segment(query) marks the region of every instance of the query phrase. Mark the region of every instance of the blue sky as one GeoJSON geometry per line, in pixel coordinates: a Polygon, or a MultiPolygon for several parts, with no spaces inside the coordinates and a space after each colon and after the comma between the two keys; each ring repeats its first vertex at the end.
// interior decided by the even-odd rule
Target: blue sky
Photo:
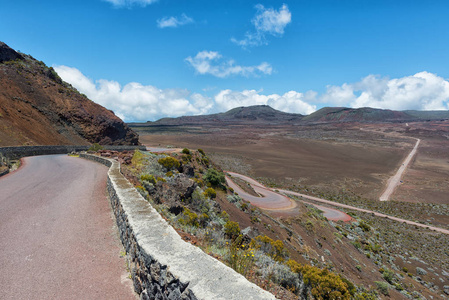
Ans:
{"type": "Polygon", "coordinates": [[[225,111],[234,107],[266,103],[279,110],[307,114],[324,106],[373,107],[393,109],[449,109],[449,20],[449,1],[320,0],[269,1],[139,0],[80,0],[74,1],[0,0],[0,40],[17,50],[29,54],[55,68],[63,78],[95,101],[112,110],[126,121],[155,120],[162,117],[211,113],[225,111]]]}

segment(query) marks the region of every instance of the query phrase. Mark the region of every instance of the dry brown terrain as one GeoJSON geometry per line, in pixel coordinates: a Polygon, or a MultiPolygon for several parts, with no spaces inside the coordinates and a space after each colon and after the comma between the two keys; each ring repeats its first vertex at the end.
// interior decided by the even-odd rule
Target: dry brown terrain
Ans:
{"type": "MultiPolygon", "coordinates": [[[[223,168],[260,179],[265,185],[288,189],[331,200],[442,228],[449,229],[449,217],[447,192],[448,168],[449,162],[447,158],[448,134],[447,130],[449,122],[404,123],[370,124],[359,124],[355,123],[339,124],[268,126],[259,125],[195,126],[155,126],[136,128],[144,144],[164,147],[169,146],[194,149],[201,148],[217,163],[223,168]],[[378,200],[388,179],[395,174],[405,157],[409,154],[416,142],[415,137],[422,140],[417,154],[404,174],[403,182],[392,195],[392,201],[382,202],[378,200]],[[416,198],[409,198],[406,193],[413,193],[416,198]]],[[[350,240],[342,239],[345,248],[348,242],[349,248],[343,249],[335,245],[319,246],[325,240],[332,240],[327,225],[314,226],[313,232],[308,231],[310,213],[300,219],[282,217],[270,214],[304,238],[304,246],[290,248],[292,256],[309,251],[317,253],[316,259],[320,260],[323,249],[329,249],[334,266],[355,282],[370,286],[377,280],[378,268],[382,266],[393,270],[403,278],[403,283],[422,294],[444,299],[441,292],[448,283],[446,276],[449,265],[449,259],[440,255],[449,249],[448,238],[443,234],[354,211],[346,210],[358,220],[363,219],[374,228],[365,236],[353,225],[339,225],[343,230],[333,235],[345,234],[358,236],[350,240]],[[384,248],[381,255],[364,250],[367,240],[384,248]],[[417,267],[432,270],[425,276],[417,274],[417,267]],[[431,288],[432,294],[427,294],[432,285],[438,286],[440,292],[431,288]],[[360,252],[371,257],[367,260],[359,256],[360,252]]],[[[395,299],[401,299],[397,294],[389,294],[395,299]]],[[[304,205],[299,205],[298,209],[304,212],[304,205]]]]}
{"type": "Polygon", "coordinates": [[[250,166],[246,173],[254,176],[274,179],[278,183],[286,182],[314,188],[337,191],[344,189],[352,190],[358,194],[371,198],[376,198],[382,191],[384,183],[396,169],[411,147],[412,143],[402,139],[396,139],[379,134],[367,132],[362,132],[357,128],[343,128],[332,126],[321,126],[317,127],[303,126],[274,127],[268,128],[260,127],[230,126],[223,129],[213,128],[204,128],[200,131],[196,128],[182,128],[182,133],[164,132],[139,132],[142,142],[147,145],[158,146],[164,146],[168,145],[203,149],[209,153],[214,153],[222,157],[229,157],[241,159],[241,163],[250,166]]]}

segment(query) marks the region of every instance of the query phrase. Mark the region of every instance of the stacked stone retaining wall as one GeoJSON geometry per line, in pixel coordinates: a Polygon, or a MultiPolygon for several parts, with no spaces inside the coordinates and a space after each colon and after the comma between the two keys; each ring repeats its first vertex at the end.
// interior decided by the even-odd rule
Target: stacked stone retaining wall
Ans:
{"type": "Polygon", "coordinates": [[[141,299],[207,299],[222,300],[241,299],[247,300],[254,299],[276,299],[273,295],[248,281],[244,277],[222,263],[208,255],[198,248],[182,240],[176,232],[159,214],[137,191],[133,186],[120,172],[120,166],[118,162],[97,156],[81,154],[81,157],[99,162],[109,167],[107,187],[110,199],[120,233],[120,237],[129,258],[129,263],[135,291],[140,295],[141,299]]]}

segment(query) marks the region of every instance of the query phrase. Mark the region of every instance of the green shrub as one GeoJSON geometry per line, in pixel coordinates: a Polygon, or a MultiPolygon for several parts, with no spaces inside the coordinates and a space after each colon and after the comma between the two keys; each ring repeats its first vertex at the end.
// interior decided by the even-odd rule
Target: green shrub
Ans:
{"type": "Polygon", "coordinates": [[[225,183],[225,177],[224,173],[217,170],[213,168],[209,168],[211,169],[208,169],[205,175],[203,176],[204,180],[214,186],[220,186],[225,183]]]}
{"type": "Polygon", "coordinates": [[[131,162],[133,166],[138,167],[142,166],[144,158],[144,154],[141,151],[137,150],[136,150],[133,155],[131,162]]]}
{"type": "Polygon", "coordinates": [[[393,284],[394,282],[394,272],[388,269],[385,269],[383,273],[382,272],[382,276],[388,283],[393,284]]]}
{"type": "Polygon", "coordinates": [[[97,143],[92,144],[89,148],[88,151],[92,151],[96,152],[100,150],[103,150],[104,148],[104,147],[97,143]]]}
{"type": "Polygon", "coordinates": [[[364,221],[362,219],[359,223],[359,227],[365,232],[366,232],[370,231],[371,227],[364,221]]]}
{"type": "Polygon", "coordinates": [[[156,180],[154,176],[150,174],[143,174],[140,176],[140,180],[143,181],[147,181],[153,184],[153,185],[156,184],[156,180]]]}
{"type": "Polygon", "coordinates": [[[183,214],[183,218],[179,219],[179,223],[184,225],[188,225],[196,227],[200,226],[199,225],[199,219],[197,214],[193,212],[191,212],[188,208],[184,208],[183,214]]]}
{"type": "Polygon", "coordinates": [[[388,283],[385,282],[375,281],[375,283],[378,289],[383,295],[388,296],[389,294],[389,287],[388,283]]]}
{"type": "Polygon", "coordinates": [[[312,295],[316,299],[351,299],[351,291],[354,292],[354,286],[349,287],[348,282],[338,275],[334,273],[330,272],[326,269],[320,269],[316,267],[307,265],[302,265],[293,260],[289,260],[286,264],[294,273],[302,274],[305,284],[310,286],[312,295]]]}
{"type": "Polygon", "coordinates": [[[158,160],[158,163],[162,165],[165,168],[170,171],[170,170],[181,167],[180,166],[180,162],[175,158],[168,156],[169,157],[162,158],[158,160]]]}
{"type": "Polygon", "coordinates": [[[205,152],[201,149],[198,149],[198,152],[203,156],[205,156],[205,152]]]}
{"type": "Polygon", "coordinates": [[[208,198],[212,199],[216,198],[217,195],[215,190],[212,188],[207,188],[204,192],[204,196],[208,198]]]}
{"type": "Polygon", "coordinates": [[[238,223],[236,222],[231,221],[227,221],[225,225],[224,226],[224,231],[227,236],[233,240],[235,240],[240,234],[240,228],[238,223]]]}
{"type": "Polygon", "coordinates": [[[251,240],[251,247],[261,250],[276,261],[279,262],[283,262],[287,258],[289,254],[282,241],[278,240],[275,241],[269,237],[265,235],[260,235],[251,240]]]}
{"type": "Polygon", "coordinates": [[[190,150],[186,148],[184,148],[181,152],[184,154],[190,154],[190,150]]]}

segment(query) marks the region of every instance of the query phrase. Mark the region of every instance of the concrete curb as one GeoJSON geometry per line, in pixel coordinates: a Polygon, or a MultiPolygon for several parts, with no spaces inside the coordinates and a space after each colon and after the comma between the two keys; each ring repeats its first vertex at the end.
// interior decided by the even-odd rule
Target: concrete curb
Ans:
{"type": "Polygon", "coordinates": [[[108,174],[108,190],[112,207],[115,215],[122,242],[131,260],[131,270],[135,291],[140,295],[141,299],[221,299],[225,300],[236,299],[276,299],[273,295],[254,284],[249,282],[246,278],[191,244],[183,241],[177,233],[137,191],[127,179],[120,173],[120,166],[117,161],[91,155],[81,154],[80,157],[98,162],[110,167],[108,174]]]}

